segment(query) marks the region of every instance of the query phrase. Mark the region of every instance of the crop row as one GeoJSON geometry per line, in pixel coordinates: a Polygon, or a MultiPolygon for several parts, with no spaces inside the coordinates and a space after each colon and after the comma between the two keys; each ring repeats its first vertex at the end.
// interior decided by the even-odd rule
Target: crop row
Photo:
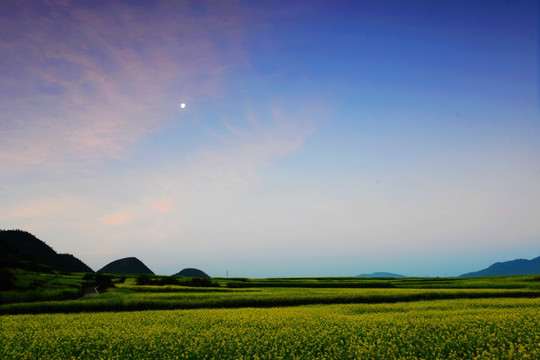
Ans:
{"type": "Polygon", "coordinates": [[[66,313],[83,312],[156,310],[177,309],[216,308],[265,307],[308,305],[313,304],[387,303],[426,300],[472,298],[529,297],[540,297],[540,290],[486,289],[349,289],[283,288],[266,288],[257,290],[209,291],[201,292],[198,288],[191,292],[184,288],[179,288],[177,293],[174,288],[164,288],[165,292],[139,292],[119,288],[106,293],[77,300],[55,301],[28,303],[19,303],[0,305],[0,314],[49,313],[62,312],[66,313]]]}
{"type": "Polygon", "coordinates": [[[506,299],[472,299],[425,301],[407,303],[381,304],[319,305],[274,308],[211,309],[64,314],[8,315],[0,317],[0,359],[66,358],[117,359],[142,358],[177,359],[357,359],[427,359],[540,359],[540,299],[506,299]]]}

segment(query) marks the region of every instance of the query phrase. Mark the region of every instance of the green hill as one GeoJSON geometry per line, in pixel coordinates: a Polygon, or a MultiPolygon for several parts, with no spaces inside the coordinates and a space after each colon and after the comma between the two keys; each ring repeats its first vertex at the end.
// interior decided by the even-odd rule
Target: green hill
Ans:
{"type": "Polygon", "coordinates": [[[45,265],[57,270],[69,272],[95,272],[79,259],[70,254],[59,254],[44,242],[28,232],[20,230],[0,230],[0,251],[1,249],[0,262],[2,267],[14,267],[25,268],[35,270],[40,268],[40,265],[45,265]]]}
{"type": "Polygon", "coordinates": [[[209,278],[209,277],[206,273],[201,270],[193,268],[186,268],[173,275],[174,276],[194,277],[209,278]]]}
{"type": "Polygon", "coordinates": [[[105,273],[128,274],[154,274],[145,264],[135,257],[128,257],[126,258],[118,259],[104,266],[104,267],[97,271],[99,273],[105,273]]]}

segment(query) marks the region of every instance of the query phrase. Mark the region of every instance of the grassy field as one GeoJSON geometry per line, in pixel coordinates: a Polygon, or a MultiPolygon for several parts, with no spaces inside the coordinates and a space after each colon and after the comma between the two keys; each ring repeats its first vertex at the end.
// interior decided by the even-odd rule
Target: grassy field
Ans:
{"type": "Polygon", "coordinates": [[[128,290],[118,287],[98,296],[91,296],[75,300],[52,301],[6,304],[0,306],[0,314],[20,314],[93,312],[100,311],[131,311],[177,309],[218,308],[263,307],[292,306],[316,304],[384,303],[407,302],[422,300],[454,299],[467,298],[497,298],[536,297],[540,296],[540,292],[532,290],[514,289],[375,289],[323,288],[273,288],[230,290],[226,289],[208,289],[204,291],[198,288],[172,287],[163,288],[164,292],[154,289],[150,292],[128,290]]]}
{"type": "Polygon", "coordinates": [[[277,278],[269,279],[245,279],[241,278],[229,279],[219,278],[214,280],[229,287],[237,287],[241,288],[250,287],[296,287],[319,288],[416,288],[425,289],[429,288],[438,289],[445,289],[443,288],[456,289],[466,288],[473,289],[493,289],[497,288],[506,289],[536,289],[540,290],[540,276],[528,275],[522,276],[507,276],[468,278],[362,278],[350,277],[346,278],[342,277],[334,278],[289,278],[281,279],[277,278]]]}
{"type": "Polygon", "coordinates": [[[83,274],[62,274],[58,272],[44,273],[38,273],[30,271],[17,269],[8,270],[13,274],[14,280],[14,288],[8,290],[0,291],[0,304],[35,301],[72,299],[80,297],[85,283],[83,274]]]}
{"type": "MultiPolygon", "coordinates": [[[[293,306],[317,304],[387,303],[427,300],[473,298],[502,298],[535,297],[540,296],[539,282],[535,276],[464,279],[369,279],[347,278],[281,279],[245,279],[232,281],[243,282],[242,286],[231,286],[230,279],[214,279],[212,287],[173,285],[138,285],[141,280],[133,276],[117,276],[110,278],[116,285],[100,295],[81,298],[82,292],[75,286],[84,286],[90,284],[80,275],[58,275],[58,280],[48,280],[54,284],[69,284],[68,289],[75,298],[65,300],[24,302],[19,301],[0,305],[0,314],[72,313],[77,312],[159,310],[184,309],[293,306]],[[441,285],[437,289],[434,284],[441,285]]],[[[164,277],[154,276],[156,280],[164,282],[164,277]]],[[[181,283],[191,283],[185,279],[179,279],[181,283]]],[[[47,295],[52,293],[37,289],[47,295]]],[[[30,290],[24,290],[21,294],[27,294],[30,290]]],[[[148,278],[141,282],[148,283],[148,278]]]]}
{"type": "Polygon", "coordinates": [[[253,359],[357,359],[476,359],[540,359],[540,282],[538,276],[524,276],[477,278],[411,279],[307,278],[285,279],[212,279],[211,283],[193,282],[189,279],[154,276],[143,279],[127,275],[116,275],[109,278],[115,286],[96,296],[80,297],[85,286],[94,285],[91,277],[80,274],[42,274],[32,280],[34,274],[21,272],[17,280],[24,292],[30,290],[25,286],[38,278],[42,287],[36,287],[36,294],[26,298],[36,300],[45,292],[47,284],[61,290],[63,286],[76,294],[73,299],[48,301],[20,301],[26,297],[14,297],[17,301],[0,305],[0,359],[124,358],[253,359]],[[138,285],[152,283],[180,283],[185,285],[138,285]]]}

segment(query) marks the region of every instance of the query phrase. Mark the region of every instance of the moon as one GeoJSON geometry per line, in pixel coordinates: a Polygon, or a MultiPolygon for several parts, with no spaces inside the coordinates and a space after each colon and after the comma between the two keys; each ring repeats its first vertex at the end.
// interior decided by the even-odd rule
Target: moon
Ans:
{"type": "Polygon", "coordinates": [[[185,103],[181,103],[180,106],[181,109],[183,109],[187,106],[186,105],[185,103]]]}

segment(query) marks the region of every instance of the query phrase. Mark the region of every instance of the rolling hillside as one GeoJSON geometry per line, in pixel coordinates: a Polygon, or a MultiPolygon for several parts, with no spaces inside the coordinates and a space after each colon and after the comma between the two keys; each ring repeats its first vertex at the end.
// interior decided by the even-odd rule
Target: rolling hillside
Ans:
{"type": "Polygon", "coordinates": [[[192,268],[186,268],[173,275],[174,276],[196,277],[208,278],[209,276],[203,271],[198,269],[192,268]]]}
{"type": "Polygon", "coordinates": [[[78,258],[70,254],[59,254],[44,242],[28,232],[19,230],[0,230],[0,247],[2,251],[1,259],[3,264],[8,267],[35,267],[39,264],[46,265],[57,270],[69,272],[95,272],[78,258]]]}
{"type": "Polygon", "coordinates": [[[540,274],[540,256],[530,260],[523,259],[519,259],[503,262],[498,262],[493,264],[487,268],[476,272],[470,272],[459,276],[462,277],[469,277],[492,276],[520,275],[540,274]]]}
{"type": "Polygon", "coordinates": [[[104,267],[97,271],[99,273],[106,273],[129,274],[154,274],[145,264],[135,257],[128,257],[126,258],[118,259],[104,266],[104,267]]]}

